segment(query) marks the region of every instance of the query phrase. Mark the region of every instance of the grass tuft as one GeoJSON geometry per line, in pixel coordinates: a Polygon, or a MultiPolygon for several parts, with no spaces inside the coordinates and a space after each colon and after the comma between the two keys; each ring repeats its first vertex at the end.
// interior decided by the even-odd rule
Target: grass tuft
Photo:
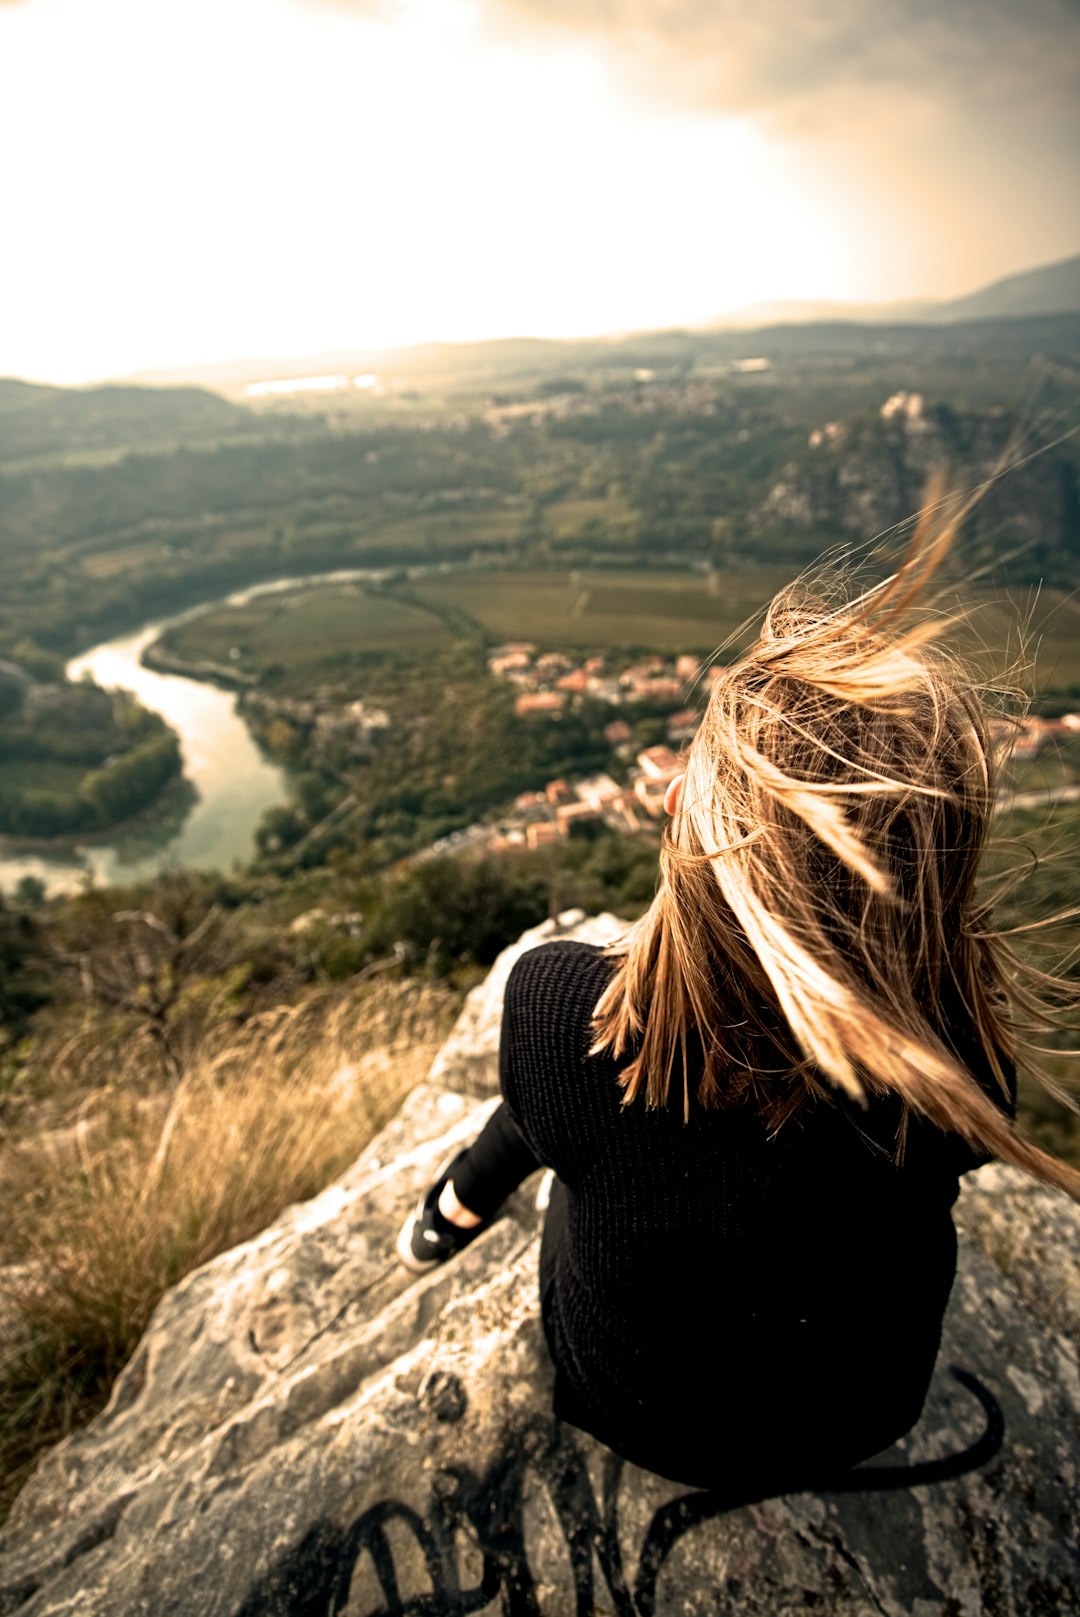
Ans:
{"type": "Polygon", "coordinates": [[[302,1004],[261,1017],[225,1046],[201,1052],[172,1093],[146,1096],[143,1070],[120,1073],[85,1126],[7,1145],[0,1159],[0,1179],[10,1211],[0,1241],[0,1451],[0,1514],[7,1510],[40,1453],[98,1413],[165,1291],[202,1262],[259,1232],[289,1205],[315,1195],[346,1168],[423,1077],[452,1020],[458,997],[440,985],[373,982],[359,991],[315,994],[302,1004]]]}

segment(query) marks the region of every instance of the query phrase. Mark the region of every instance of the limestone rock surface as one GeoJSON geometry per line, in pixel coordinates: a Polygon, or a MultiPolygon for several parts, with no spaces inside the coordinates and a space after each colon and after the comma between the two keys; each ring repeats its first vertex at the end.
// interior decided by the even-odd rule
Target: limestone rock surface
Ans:
{"type": "Polygon", "coordinates": [[[544,942],[563,937],[603,946],[626,931],[628,923],[607,913],[588,918],[581,909],[561,913],[556,921],[547,921],[525,932],[515,944],[501,953],[483,982],[470,992],[456,1024],[433,1062],[428,1081],[456,1091],[486,1096],[498,1094],[498,1046],[503,995],[511,969],[521,953],[544,942]]]}
{"type": "MultiPolygon", "coordinates": [[[[88,1428],[49,1454],[17,1502],[0,1545],[0,1612],[36,1617],[450,1617],[457,1614],[732,1613],[789,1617],[813,1610],[842,1617],[1023,1617],[1079,1610],[1080,1390],[1074,1329],[1080,1269],[1080,1213],[1064,1198],[999,1167],[980,1170],[962,1196],[960,1265],[931,1396],[916,1431],[851,1476],[845,1488],[743,1504],[681,1487],[625,1464],[549,1414],[551,1376],[536,1310],[539,1178],[522,1187],[490,1230],[449,1266],[417,1280],[395,1265],[391,1247],[404,1215],[443,1159],[476,1131],[494,1103],[427,1083],[337,1183],[250,1241],[197,1270],[163,1299],[107,1410],[88,1428]],[[1053,1253],[1049,1267],[1033,1260],[1037,1241],[1053,1253]]],[[[466,1015],[474,1027],[496,1022],[507,960],[466,1015]]]]}

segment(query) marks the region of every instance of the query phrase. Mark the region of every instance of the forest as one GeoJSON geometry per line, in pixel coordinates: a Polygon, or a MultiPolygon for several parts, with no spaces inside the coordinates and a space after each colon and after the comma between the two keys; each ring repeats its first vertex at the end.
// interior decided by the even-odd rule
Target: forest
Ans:
{"type": "MultiPolygon", "coordinates": [[[[46,681],[32,679],[21,666],[0,664],[0,832],[19,837],[57,837],[94,832],[129,819],[155,802],[165,786],[180,776],[181,758],[177,740],[159,716],[144,709],[125,693],[103,691],[89,683],[70,684],[61,677],[46,681]]],[[[41,667],[41,657],[28,656],[25,660],[41,667]]]]}

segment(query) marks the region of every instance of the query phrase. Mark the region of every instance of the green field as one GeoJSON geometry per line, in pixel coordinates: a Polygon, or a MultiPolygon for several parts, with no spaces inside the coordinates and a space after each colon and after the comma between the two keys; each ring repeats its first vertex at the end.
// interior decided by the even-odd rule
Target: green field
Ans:
{"type": "Polygon", "coordinates": [[[452,608],[467,615],[498,640],[530,639],[541,646],[639,650],[661,653],[711,653],[750,619],[790,576],[787,568],[760,569],[711,575],[640,570],[623,572],[578,570],[493,572],[469,571],[421,581],[410,589],[411,597],[438,610],[452,608]]]}
{"type": "MultiPolygon", "coordinates": [[[[706,573],[650,570],[512,570],[464,569],[411,581],[405,600],[353,584],[315,587],[259,598],[242,607],[216,609],[168,632],[163,645],[185,659],[210,661],[256,676],[275,663],[295,674],[343,664],[354,656],[440,648],[448,644],[452,631],[441,619],[472,622],[493,641],[527,639],[542,648],[710,654],[731,640],[733,647],[744,643],[773,594],[791,580],[790,568],[776,566],[706,573]]],[[[1070,593],[1049,589],[1011,596],[974,591],[966,599],[967,619],[948,635],[973,659],[980,677],[1029,689],[1040,699],[1080,697],[1080,602],[1070,593]]],[[[956,604],[945,598],[943,612],[956,604]]]]}
{"type": "Polygon", "coordinates": [[[1012,682],[1039,698],[1073,695],[1080,701],[1080,604],[1075,593],[1046,588],[1041,591],[1016,591],[1010,594],[976,594],[968,598],[971,609],[967,624],[956,633],[960,647],[974,654],[977,667],[992,679],[999,678],[1003,670],[1012,670],[1012,682]]]}
{"type": "MultiPolygon", "coordinates": [[[[642,649],[661,653],[714,651],[749,622],[752,630],[771,596],[791,580],[791,569],[777,566],[702,574],[652,571],[464,571],[418,582],[409,596],[438,610],[452,608],[467,615],[498,640],[526,639],[547,646],[642,649]]],[[[1012,669],[1015,682],[1041,696],[1074,692],[1080,700],[1080,603],[1071,593],[1048,589],[1011,595],[974,591],[967,598],[968,618],[950,637],[975,660],[987,677],[998,681],[1004,669],[1012,669]]]]}
{"type": "Polygon", "coordinates": [[[377,537],[379,544],[389,551],[415,549],[428,550],[434,555],[467,553],[470,548],[501,547],[515,539],[521,526],[522,510],[517,505],[463,510],[444,509],[435,512],[411,515],[398,521],[391,520],[379,522],[377,537]]]}
{"type": "Polygon", "coordinates": [[[217,609],[173,629],[163,640],[165,649],[185,659],[211,662],[256,675],[277,664],[293,672],[311,671],[313,675],[356,655],[394,651],[434,649],[449,642],[449,633],[438,617],[417,607],[366,591],[358,584],[346,583],[261,597],[244,606],[217,609]]]}

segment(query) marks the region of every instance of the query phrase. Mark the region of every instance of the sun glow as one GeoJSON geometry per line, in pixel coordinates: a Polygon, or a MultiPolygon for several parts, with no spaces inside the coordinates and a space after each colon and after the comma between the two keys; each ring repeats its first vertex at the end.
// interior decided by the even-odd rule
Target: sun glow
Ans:
{"type": "Polygon", "coordinates": [[[38,0],[0,11],[0,141],[22,159],[2,166],[0,200],[13,249],[3,255],[0,372],[66,382],[243,355],[281,356],[505,335],[574,335],[706,321],[741,303],[786,296],[867,296],[870,264],[855,248],[856,224],[799,152],[770,139],[747,116],[735,120],[635,99],[613,76],[597,45],[555,37],[530,47],[483,29],[476,9],[460,0],[350,9],[289,0],[191,0],[181,9],[131,0],[38,0]]]}

